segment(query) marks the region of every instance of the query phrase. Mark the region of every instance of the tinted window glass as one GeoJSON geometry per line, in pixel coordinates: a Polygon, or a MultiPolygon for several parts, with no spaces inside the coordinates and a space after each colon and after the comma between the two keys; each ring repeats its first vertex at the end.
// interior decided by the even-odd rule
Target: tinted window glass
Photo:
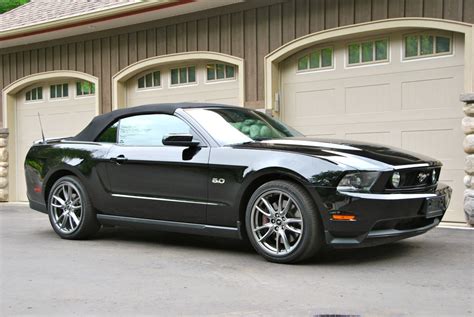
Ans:
{"type": "Polygon", "coordinates": [[[437,38],[436,36],[436,53],[439,53],[450,52],[450,38],[438,36],[437,38]]]}
{"type": "Polygon", "coordinates": [[[140,77],[138,80],[138,88],[144,88],[145,86],[145,81],[144,77],[140,77]]]}
{"type": "Polygon", "coordinates": [[[33,88],[33,89],[27,92],[26,93],[26,100],[29,101],[40,100],[43,98],[42,93],[42,87],[36,87],[38,88],[33,88]]]}
{"type": "Polygon", "coordinates": [[[320,51],[316,51],[316,52],[311,53],[309,58],[310,64],[310,68],[319,68],[320,66],[320,51]]]}
{"type": "Polygon", "coordinates": [[[305,56],[301,57],[298,61],[298,70],[304,70],[308,68],[308,56],[305,56]]]}
{"type": "Polygon", "coordinates": [[[421,46],[420,51],[421,55],[426,55],[433,54],[433,36],[429,36],[423,35],[420,38],[421,46]]]}
{"type": "Polygon", "coordinates": [[[360,62],[360,45],[358,44],[352,44],[350,45],[349,46],[349,64],[361,63],[360,62]]]}
{"type": "Polygon", "coordinates": [[[153,78],[152,73],[150,73],[145,76],[145,83],[146,87],[152,87],[153,85],[153,78]]]}
{"type": "Polygon", "coordinates": [[[76,95],[78,96],[87,95],[91,95],[95,94],[95,84],[90,82],[84,81],[80,82],[76,82],[76,95]]]}
{"type": "Polygon", "coordinates": [[[67,97],[68,95],[68,89],[69,91],[68,87],[68,84],[63,84],[63,97],[67,97]]]}
{"type": "Polygon", "coordinates": [[[226,108],[212,108],[207,109],[186,109],[185,111],[189,114],[220,143],[225,144],[233,144],[271,139],[276,139],[297,136],[301,136],[300,133],[278,121],[271,118],[262,113],[257,112],[244,109],[226,108]]]}
{"type": "Polygon", "coordinates": [[[380,41],[375,41],[375,48],[376,46],[375,55],[376,55],[375,58],[377,60],[386,60],[388,56],[388,41],[386,40],[378,40],[380,41]]]}
{"type": "Polygon", "coordinates": [[[161,84],[161,82],[160,71],[157,71],[153,73],[153,78],[154,86],[160,86],[161,84]]]}
{"type": "Polygon", "coordinates": [[[101,134],[97,139],[96,141],[99,142],[112,143],[116,143],[117,141],[117,131],[118,123],[115,123],[104,131],[101,134]]]}
{"type": "Polygon", "coordinates": [[[226,78],[233,78],[235,75],[235,70],[234,66],[228,65],[226,65],[226,78]]]}
{"type": "Polygon", "coordinates": [[[217,66],[217,79],[221,79],[225,78],[225,73],[224,68],[225,70],[225,65],[223,64],[219,64],[215,65],[217,66]]]}
{"type": "Polygon", "coordinates": [[[210,80],[215,80],[215,65],[213,64],[208,64],[207,67],[207,79],[210,80]]]}
{"type": "Polygon", "coordinates": [[[321,52],[322,61],[321,63],[322,67],[328,67],[332,66],[332,48],[324,48],[326,49],[322,49],[321,52]]]}
{"type": "Polygon", "coordinates": [[[50,86],[50,98],[61,98],[68,97],[68,85],[66,82],[65,84],[51,85],[50,86]]]}
{"type": "Polygon", "coordinates": [[[405,57],[410,57],[417,56],[418,54],[418,37],[416,36],[407,36],[405,39],[405,57]]]}
{"type": "Polygon", "coordinates": [[[188,73],[189,71],[188,77],[188,81],[191,82],[195,82],[196,80],[195,67],[193,66],[189,67],[188,68],[188,73]]]}
{"type": "Polygon", "coordinates": [[[180,119],[172,115],[158,114],[151,115],[139,115],[122,119],[119,126],[118,143],[122,145],[151,146],[162,146],[162,139],[166,134],[175,133],[192,133],[190,127],[180,119]]]}
{"type": "Polygon", "coordinates": [[[366,43],[362,43],[362,62],[368,62],[373,61],[373,42],[364,42],[366,43]]]}
{"type": "Polygon", "coordinates": [[[172,69],[171,72],[171,84],[179,84],[178,75],[179,70],[177,69],[172,69]]]}

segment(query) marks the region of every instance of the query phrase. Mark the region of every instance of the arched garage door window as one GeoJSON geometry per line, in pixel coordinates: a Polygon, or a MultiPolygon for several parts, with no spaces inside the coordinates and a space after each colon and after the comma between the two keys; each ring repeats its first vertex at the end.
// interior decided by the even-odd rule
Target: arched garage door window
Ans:
{"type": "Polygon", "coordinates": [[[210,102],[242,106],[244,102],[244,64],[241,58],[219,53],[209,52],[193,52],[167,55],[150,58],[131,65],[116,74],[113,78],[113,109],[153,103],[196,102],[210,102]]]}

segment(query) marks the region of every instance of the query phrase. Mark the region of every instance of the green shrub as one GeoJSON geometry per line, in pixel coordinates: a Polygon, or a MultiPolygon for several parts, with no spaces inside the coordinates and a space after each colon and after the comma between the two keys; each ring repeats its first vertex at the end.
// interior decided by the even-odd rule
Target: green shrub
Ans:
{"type": "Polygon", "coordinates": [[[11,10],[28,2],[30,1],[28,0],[0,0],[0,14],[4,13],[11,10]]]}

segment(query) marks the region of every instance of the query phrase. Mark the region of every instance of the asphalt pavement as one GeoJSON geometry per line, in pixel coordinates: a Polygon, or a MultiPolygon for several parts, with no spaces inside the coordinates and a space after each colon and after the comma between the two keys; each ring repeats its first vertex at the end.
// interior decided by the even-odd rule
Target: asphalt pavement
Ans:
{"type": "Polygon", "coordinates": [[[104,228],[93,240],[81,241],[62,240],[52,230],[46,215],[30,210],[26,205],[0,204],[0,316],[27,315],[127,316],[148,315],[171,316],[179,315],[220,316],[313,316],[329,314],[373,316],[474,316],[474,230],[437,228],[424,235],[388,245],[364,249],[331,251],[304,264],[284,265],[266,262],[248,245],[240,241],[158,232],[139,232],[128,229],[104,228]]]}

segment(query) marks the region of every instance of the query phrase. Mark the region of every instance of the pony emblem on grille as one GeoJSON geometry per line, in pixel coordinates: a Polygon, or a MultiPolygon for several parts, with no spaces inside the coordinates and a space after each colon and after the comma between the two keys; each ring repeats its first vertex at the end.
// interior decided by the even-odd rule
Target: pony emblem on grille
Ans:
{"type": "Polygon", "coordinates": [[[418,174],[417,178],[419,182],[419,183],[423,183],[429,175],[429,173],[424,173],[422,172],[418,174]]]}

